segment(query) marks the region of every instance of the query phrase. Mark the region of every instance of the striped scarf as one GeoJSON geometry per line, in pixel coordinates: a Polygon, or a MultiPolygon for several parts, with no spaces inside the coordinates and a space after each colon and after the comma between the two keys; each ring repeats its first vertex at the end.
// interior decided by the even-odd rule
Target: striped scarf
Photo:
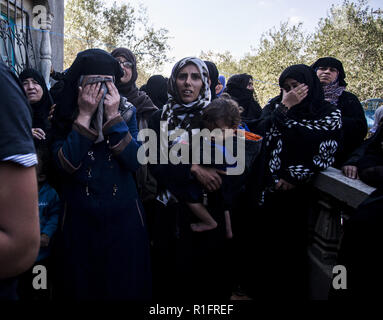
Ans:
{"type": "MultiPolygon", "coordinates": [[[[170,135],[175,129],[183,129],[191,134],[192,129],[200,128],[200,123],[203,111],[203,110],[211,102],[211,94],[208,81],[209,77],[208,69],[205,63],[200,59],[192,57],[188,57],[179,61],[173,68],[171,76],[169,80],[168,89],[168,101],[163,110],[161,117],[161,121],[167,121],[167,129],[170,135]],[[190,63],[194,64],[199,70],[203,84],[202,90],[197,99],[189,104],[184,104],[179,97],[176,81],[179,71],[185,66],[190,63]]],[[[161,128],[163,131],[165,128],[161,128]]]]}
{"type": "Polygon", "coordinates": [[[323,87],[325,98],[325,100],[336,106],[337,106],[338,100],[340,96],[346,88],[345,86],[340,86],[338,80],[335,81],[327,85],[324,85],[323,87]]]}

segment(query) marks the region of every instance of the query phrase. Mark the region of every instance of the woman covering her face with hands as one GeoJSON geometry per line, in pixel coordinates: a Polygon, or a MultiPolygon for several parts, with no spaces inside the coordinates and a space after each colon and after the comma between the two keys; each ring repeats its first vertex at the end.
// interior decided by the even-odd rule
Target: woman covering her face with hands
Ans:
{"type": "Polygon", "coordinates": [[[263,227],[255,236],[255,243],[261,243],[267,238],[267,245],[259,246],[261,259],[269,262],[265,268],[260,267],[255,274],[264,273],[266,282],[256,282],[259,287],[265,289],[265,296],[269,295],[275,298],[273,288],[279,287],[278,295],[283,299],[287,296],[294,297],[288,289],[294,287],[300,298],[306,298],[307,272],[306,266],[307,212],[307,203],[310,193],[306,192],[307,184],[317,171],[324,170],[335,162],[334,156],[339,144],[341,123],[341,113],[336,107],[325,101],[322,87],[315,73],[310,67],[301,64],[288,67],[280,74],[279,83],[281,90],[280,95],[272,99],[264,108],[262,117],[257,127],[258,133],[264,136],[264,151],[255,167],[256,175],[264,175],[260,185],[255,186],[253,196],[258,195],[257,215],[259,224],[263,227]],[[286,263],[281,266],[282,261],[297,261],[290,266],[286,263]],[[279,255],[274,255],[277,249],[279,255]],[[270,231],[274,234],[270,238],[270,231]]]}
{"type": "Polygon", "coordinates": [[[52,150],[57,168],[60,173],[61,194],[66,210],[61,222],[60,232],[57,240],[58,268],[55,294],[58,298],[74,300],[149,300],[151,296],[151,275],[149,257],[149,249],[143,208],[138,195],[133,175],[139,166],[137,152],[140,145],[137,141],[137,125],[134,105],[122,101],[114,82],[122,77],[122,71],[118,61],[105,51],[97,49],[91,49],[79,53],[66,75],[62,100],[58,101],[53,120],[53,143],[52,150]]]}
{"type": "Polygon", "coordinates": [[[288,190],[309,180],[316,171],[325,169],[334,163],[334,156],[339,144],[339,135],[341,126],[340,111],[324,100],[324,95],[320,82],[311,68],[305,65],[293,65],[284,70],[279,79],[281,94],[270,100],[263,110],[262,120],[258,126],[259,130],[264,131],[268,169],[267,174],[269,184],[275,181],[275,189],[288,190]]]}

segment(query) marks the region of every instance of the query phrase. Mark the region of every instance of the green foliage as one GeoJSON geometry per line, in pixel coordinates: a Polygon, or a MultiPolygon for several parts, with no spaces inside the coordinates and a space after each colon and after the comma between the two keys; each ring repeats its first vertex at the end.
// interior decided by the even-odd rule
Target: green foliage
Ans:
{"type": "Polygon", "coordinates": [[[302,24],[290,26],[287,22],[281,23],[279,29],[274,28],[264,33],[257,47],[240,59],[236,59],[228,52],[217,54],[210,51],[206,53],[202,52],[201,57],[215,62],[221,74],[228,76],[238,73],[247,73],[253,75],[255,91],[261,106],[266,104],[268,100],[279,93],[278,80],[279,76],[284,69],[290,65],[300,63],[310,65],[320,57],[329,56],[335,57],[342,61],[347,76],[346,80],[348,84],[347,90],[354,92],[362,100],[375,97],[383,97],[383,16],[381,11],[374,11],[368,7],[366,0],[360,0],[356,3],[345,0],[341,6],[332,6],[327,17],[320,20],[316,31],[311,34],[305,34],[302,29],[302,24]]]}
{"type": "Polygon", "coordinates": [[[308,50],[308,53],[313,63],[317,57],[326,56],[332,56],[336,57],[342,61],[347,76],[346,81],[348,85],[347,89],[357,94],[360,100],[376,97],[382,97],[383,93],[383,17],[382,13],[375,12],[367,5],[367,1],[362,0],[356,3],[345,1],[341,7],[332,6],[329,16],[319,22],[319,27],[308,50]]]}
{"type": "Polygon", "coordinates": [[[139,75],[138,85],[145,82],[149,76],[148,71],[159,68],[164,63],[169,60],[167,54],[170,48],[168,44],[168,30],[162,28],[156,29],[149,24],[145,7],[136,8],[127,3],[117,5],[115,1],[112,6],[107,7],[104,0],[67,0],[65,7],[65,20],[64,63],[65,67],[69,67],[75,58],[78,52],[86,49],[98,47],[110,52],[117,47],[124,47],[128,48],[135,53],[137,60],[139,75]]]}
{"type": "Polygon", "coordinates": [[[286,22],[281,24],[279,30],[274,29],[270,30],[261,37],[260,44],[257,50],[253,49],[253,54],[247,54],[240,62],[244,69],[255,78],[254,87],[261,105],[265,105],[269,99],[279,94],[278,78],[281,73],[287,66],[299,63],[304,63],[305,59],[305,48],[307,44],[307,38],[302,31],[302,24],[295,26],[289,26],[286,22]]]}

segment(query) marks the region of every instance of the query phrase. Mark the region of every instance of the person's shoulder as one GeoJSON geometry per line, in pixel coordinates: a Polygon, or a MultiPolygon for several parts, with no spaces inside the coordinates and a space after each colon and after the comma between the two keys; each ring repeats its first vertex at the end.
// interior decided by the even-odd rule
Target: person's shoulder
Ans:
{"type": "Polygon", "coordinates": [[[45,182],[41,188],[39,194],[44,194],[49,198],[54,198],[58,197],[58,194],[56,190],[47,182],[45,182]]]}
{"type": "Polygon", "coordinates": [[[7,67],[5,63],[0,60],[0,75],[7,74],[9,71],[9,67],[7,67]]]}
{"type": "Polygon", "coordinates": [[[132,103],[128,101],[126,97],[121,96],[120,99],[119,109],[121,116],[123,116],[124,120],[126,118],[130,119],[131,115],[135,113],[136,113],[137,109],[136,108],[132,103]]]}
{"type": "Polygon", "coordinates": [[[20,81],[16,75],[10,69],[10,68],[0,61],[0,80],[1,78],[0,95],[6,100],[0,105],[4,105],[11,101],[13,105],[13,109],[18,108],[20,103],[14,105],[14,99],[23,100],[23,103],[29,106],[27,100],[26,95],[20,81]]]}
{"type": "Polygon", "coordinates": [[[278,103],[280,103],[280,96],[276,96],[276,97],[269,99],[267,103],[263,108],[262,111],[261,118],[270,114],[275,110],[278,103]]]}
{"type": "Polygon", "coordinates": [[[152,128],[159,125],[161,117],[163,110],[159,109],[154,112],[149,119],[148,124],[150,128],[152,128]]]}
{"type": "Polygon", "coordinates": [[[355,94],[345,90],[343,92],[339,98],[339,101],[342,102],[355,103],[360,104],[360,100],[359,99],[355,94]]]}
{"type": "Polygon", "coordinates": [[[2,86],[0,87],[8,87],[6,86],[13,83],[17,83],[19,86],[20,84],[20,83],[17,76],[11,70],[8,66],[4,63],[0,61],[0,77],[2,82],[2,86]]]}
{"type": "Polygon", "coordinates": [[[280,95],[276,96],[268,100],[267,105],[266,103],[265,107],[269,106],[267,107],[275,107],[276,104],[280,102],[279,99],[280,101],[280,96],[278,96],[280,95]]]}

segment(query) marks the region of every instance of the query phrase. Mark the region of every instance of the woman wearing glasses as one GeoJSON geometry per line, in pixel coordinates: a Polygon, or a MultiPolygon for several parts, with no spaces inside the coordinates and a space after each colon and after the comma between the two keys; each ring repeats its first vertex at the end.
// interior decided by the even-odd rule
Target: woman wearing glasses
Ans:
{"type": "MultiPolygon", "coordinates": [[[[127,48],[117,48],[110,54],[119,61],[124,74],[120,80],[116,85],[120,95],[125,98],[134,105],[137,111],[136,115],[138,127],[139,130],[148,128],[148,122],[151,117],[158,109],[146,93],[137,89],[136,82],[138,76],[136,58],[134,54],[127,48]]],[[[148,212],[148,218],[149,230],[151,230],[151,216],[150,214],[157,191],[157,183],[148,170],[146,165],[142,165],[136,173],[136,178],[139,194],[144,206],[146,212],[148,212]]]]}
{"type": "Polygon", "coordinates": [[[136,107],[137,111],[137,118],[139,126],[139,129],[146,128],[145,123],[158,108],[154,105],[150,98],[147,96],[145,92],[139,90],[136,85],[136,81],[138,76],[137,70],[136,59],[135,55],[127,48],[116,48],[111,54],[119,61],[124,73],[123,77],[120,79],[120,83],[117,85],[120,95],[126,97],[130,103],[131,103],[136,107]]]}

